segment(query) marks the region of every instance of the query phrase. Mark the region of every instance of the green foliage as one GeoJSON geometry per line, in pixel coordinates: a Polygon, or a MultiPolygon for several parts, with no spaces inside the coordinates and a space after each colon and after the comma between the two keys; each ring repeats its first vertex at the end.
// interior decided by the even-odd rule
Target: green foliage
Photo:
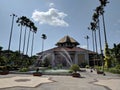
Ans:
{"type": "Polygon", "coordinates": [[[87,68],[90,68],[90,66],[88,65],[84,66],[87,68]]]}
{"type": "Polygon", "coordinates": [[[112,68],[111,67],[108,71],[112,73],[119,74],[120,74],[120,69],[112,68]]]}
{"type": "Polygon", "coordinates": [[[73,71],[71,70],[69,70],[69,73],[73,73],[73,71]]]}
{"type": "Polygon", "coordinates": [[[73,64],[70,68],[70,70],[74,71],[75,72],[79,71],[80,69],[80,68],[77,64],[73,64]]]}
{"type": "Polygon", "coordinates": [[[105,46],[105,59],[104,57],[105,62],[105,66],[106,68],[110,68],[112,65],[112,63],[110,53],[110,48],[109,50],[107,43],[105,46]]]}
{"type": "Polygon", "coordinates": [[[119,70],[120,70],[120,65],[116,65],[116,67],[115,68],[119,70]]]}
{"type": "Polygon", "coordinates": [[[9,50],[11,51],[1,49],[4,48],[0,46],[0,66],[7,66],[7,69],[10,70],[18,70],[18,68],[24,67],[28,67],[34,64],[36,60],[37,56],[34,56],[30,57],[27,55],[20,54],[18,51],[13,51],[9,50]]]}
{"type": "Polygon", "coordinates": [[[85,62],[81,63],[80,67],[85,68],[87,64],[88,63],[85,62]]]}
{"type": "Polygon", "coordinates": [[[95,66],[93,67],[97,70],[102,70],[102,67],[100,66],[95,66]]]}
{"type": "Polygon", "coordinates": [[[58,64],[57,67],[58,69],[62,69],[63,65],[62,67],[62,64],[58,64]]]}
{"type": "Polygon", "coordinates": [[[23,72],[27,72],[28,70],[28,68],[24,68],[26,67],[22,68],[18,71],[23,72]]]}

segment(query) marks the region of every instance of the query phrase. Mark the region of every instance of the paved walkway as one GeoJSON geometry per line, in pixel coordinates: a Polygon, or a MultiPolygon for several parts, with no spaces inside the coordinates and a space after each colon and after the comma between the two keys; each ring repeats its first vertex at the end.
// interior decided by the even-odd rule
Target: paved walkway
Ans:
{"type": "MultiPolygon", "coordinates": [[[[85,71],[87,72],[82,72],[80,73],[82,77],[83,78],[74,78],[70,76],[62,76],[44,75],[41,77],[38,78],[50,78],[53,82],[43,84],[39,85],[36,87],[20,87],[20,86],[8,88],[4,88],[0,89],[1,90],[120,90],[119,88],[120,78],[118,75],[114,74],[106,73],[106,76],[101,75],[97,75],[96,72],[92,72],[91,74],[90,70],[85,71]],[[96,82],[97,81],[99,82],[96,82]]],[[[17,76],[18,77],[23,77],[28,76],[26,77],[31,77],[31,75],[27,75],[13,74],[10,74],[2,76],[0,74],[0,80],[4,78],[8,78],[17,76]]],[[[43,80],[41,79],[37,79],[36,82],[40,82],[43,80]]],[[[1,81],[0,83],[1,85],[1,81]]],[[[10,81],[9,83],[11,83],[10,81]]]]}

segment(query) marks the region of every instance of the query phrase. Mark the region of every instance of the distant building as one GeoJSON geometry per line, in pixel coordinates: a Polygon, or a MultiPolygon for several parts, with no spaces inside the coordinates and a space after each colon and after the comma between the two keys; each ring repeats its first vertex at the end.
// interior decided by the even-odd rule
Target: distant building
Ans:
{"type": "Polygon", "coordinates": [[[81,66],[85,64],[87,64],[91,66],[93,66],[95,62],[94,63],[94,58],[92,57],[94,57],[96,53],[92,51],[88,50],[78,47],[77,47],[79,44],[76,40],[69,36],[65,36],[61,39],[54,45],[58,46],[51,49],[38,53],[39,59],[38,57],[38,61],[40,61],[46,58],[49,60],[52,66],[63,65],[61,66],[67,67],[71,65],[72,64],[77,64],[81,66]]]}

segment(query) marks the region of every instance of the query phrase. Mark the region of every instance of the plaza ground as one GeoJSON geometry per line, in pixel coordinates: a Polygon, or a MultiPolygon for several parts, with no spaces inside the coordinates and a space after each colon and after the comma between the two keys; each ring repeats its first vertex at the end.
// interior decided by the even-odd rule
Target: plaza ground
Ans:
{"type": "Polygon", "coordinates": [[[120,90],[119,87],[120,80],[120,76],[116,74],[106,73],[106,76],[96,74],[96,72],[95,71],[91,73],[89,69],[87,69],[86,72],[80,72],[81,76],[81,78],[74,78],[71,76],[52,75],[44,75],[40,77],[33,77],[32,75],[26,74],[12,74],[4,75],[0,75],[0,84],[3,85],[1,84],[6,84],[6,86],[10,85],[11,83],[15,85],[17,83],[10,81],[10,78],[14,78],[17,77],[17,80],[22,79],[26,79],[26,83],[24,83],[24,86],[20,86],[22,82],[18,82],[19,85],[17,85],[13,87],[7,87],[2,88],[2,86],[0,86],[0,90],[120,90]],[[31,82],[31,86],[29,86],[28,87],[27,82],[30,84],[31,82]],[[6,79],[9,81],[2,80],[1,82],[1,79],[6,79]],[[30,77],[32,82],[29,81],[30,77]],[[37,83],[34,87],[33,84],[34,84],[37,83]],[[33,78],[33,82],[32,80],[33,78]]]}

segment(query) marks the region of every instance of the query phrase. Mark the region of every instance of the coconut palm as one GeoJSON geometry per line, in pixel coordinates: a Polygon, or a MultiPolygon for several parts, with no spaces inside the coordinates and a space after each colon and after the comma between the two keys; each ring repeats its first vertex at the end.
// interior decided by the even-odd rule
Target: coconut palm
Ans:
{"type": "Polygon", "coordinates": [[[27,27],[30,25],[28,24],[30,20],[26,17],[25,16],[24,22],[25,26],[24,37],[23,48],[23,52],[22,53],[24,54],[26,42],[26,33],[27,27]]]}
{"type": "Polygon", "coordinates": [[[94,13],[92,19],[93,17],[93,21],[97,23],[96,29],[98,30],[99,36],[99,41],[101,54],[102,55],[101,58],[102,61],[104,59],[102,58],[103,56],[103,53],[101,41],[101,37],[100,26],[99,18],[99,14],[100,13],[96,12],[94,13]]]}
{"type": "Polygon", "coordinates": [[[44,40],[47,39],[47,38],[46,34],[42,34],[42,38],[41,36],[42,40],[42,51],[43,53],[44,45],[44,40]]]}
{"type": "Polygon", "coordinates": [[[34,28],[34,23],[31,21],[29,21],[28,26],[30,29],[29,30],[27,43],[26,55],[27,55],[29,46],[30,35],[30,31],[31,33],[33,26],[34,28]]]}
{"type": "Polygon", "coordinates": [[[104,6],[106,6],[107,2],[108,3],[110,2],[107,0],[99,0],[101,5],[104,6]]]}
{"type": "Polygon", "coordinates": [[[25,16],[21,16],[23,17],[18,18],[16,22],[16,24],[17,22],[19,27],[20,25],[20,30],[19,43],[19,52],[20,54],[21,44],[22,33],[22,29],[25,24],[24,22],[25,18],[25,16]]]}
{"type": "Polygon", "coordinates": [[[12,22],[10,34],[9,43],[8,48],[8,52],[10,49],[11,44],[12,34],[13,30],[14,18],[17,17],[15,14],[13,14],[9,16],[12,16],[12,22]]]}
{"type": "MultiPolygon", "coordinates": [[[[91,29],[94,35],[94,39],[96,39],[94,40],[95,41],[95,51],[96,51],[96,54],[98,53],[98,49],[97,49],[97,37],[96,37],[96,27],[98,27],[96,26],[96,22],[92,22],[90,24],[91,25],[91,29]]],[[[97,58],[97,55],[96,55],[96,58],[97,58]]],[[[95,61],[94,61],[95,62],[95,61]]],[[[98,63],[98,62],[97,63],[98,63]]],[[[94,64],[95,64],[95,63],[94,64]]]]}
{"type": "Polygon", "coordinates": [[[33,31],[32,39],[31,52],[31,57],[33,52],[34,39],[34,35],[37,31],[37,28],[34,24],[33,28],[32,33],[33,31]]]}

